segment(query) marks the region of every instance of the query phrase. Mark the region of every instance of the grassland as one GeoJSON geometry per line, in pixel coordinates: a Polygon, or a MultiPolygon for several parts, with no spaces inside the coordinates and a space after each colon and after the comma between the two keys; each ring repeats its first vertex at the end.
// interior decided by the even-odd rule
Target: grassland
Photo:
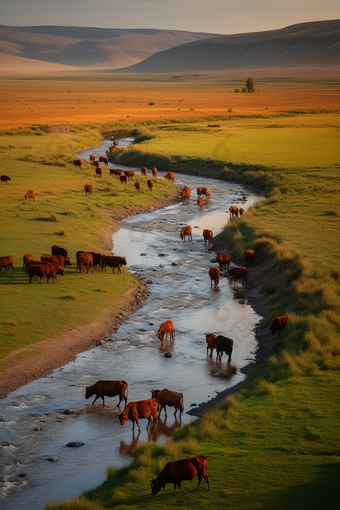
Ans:
{"type": "MultiPolygon", "coordinates": [[[[91,83],[57,81],[41,82],[40,93],[49,98],[50,115],[37,100],[36,83],[11,82],[16,99],[25,87],[32,91],[31,104],[24,106],[27,124],[38,122],[69,123],[74,112],[88,136],[93,136],[89,124],[96,116],[122,129],[138,129],[144,142],[125,153],[117,152],[119,161],[156,162],[158,168],[173,168],[256,185],[265,191],[266,198],[243,217],[230,223],[223,236],[236,255],[240,255],[245,248],[255,248],[257,281],[268,300],[268,313],[264,320],[266,328],[274,315],[290,314],[291,321],[281,338],[271,341],[269,358],[265,368],[256,369],[248,376],[244,389],[180,432],[164,448],[147,442],[136,449],[134,463],[122,470],[108,469],[108,480],[99,488],[71,502],[46,506],[50,509],[159,508],[170,504],[177,508],[223,508],[236,506],[245,509],[311,509],[336,508],[339,502],[338,489],[340,459],[339,414],[340,307],[339,270],[339,93],[337,80],[292,80],[269,82],[262,80],[259,93],[246,95],[233,93],[233,88],[240,85],[220,76],[211,77],[151,77],[143,86],[133,78],[121,77],[108,82],[103,78],[93,92],[91,83]],[[198,454],[206,454],[212,483],[211,493],[203,485],[197,494],[190,491],[196,482],[183,482],[188,495],[179,494],[173,499],[171,486],[151,499],[148,479],[156,475],[167,461],[198,454]],[[117,107],[105,117],[105,100],[117,107]],[[208,129],[206,124],[220,124],[219,129],[208,129]],[[95,97],[100,104],[91,104],[95,97]]],[[[53,213],[57,218],[72,220],[71,216],[40,209],[31,212],[31,223],[51,227],[48,222],[36,220],[37,212],[46,217],[53,213]]],[[[79,208],[86,213],[87,203],[76,185],[72,193],[73,201],[79,195],[79,208]]],[[[17,122],[15,112],[5,109],[9,124],[17,122]]],[[[33,207],[18,199],[16,213],[27,214],[17,208],[33,207]]],[[[66,165],[61,171],[79,177],[78,172],[66,165]]],[[[57,211],[67,212],[65,201],[57,211]]],[[[100,209],[92,205],[91,213],[98,214],[100,209]]],[[[78,249],[77,243],[70,237],[70,244],[78,249]]],[[[111,199],[103,193],[104,205],[111,199]]]]}

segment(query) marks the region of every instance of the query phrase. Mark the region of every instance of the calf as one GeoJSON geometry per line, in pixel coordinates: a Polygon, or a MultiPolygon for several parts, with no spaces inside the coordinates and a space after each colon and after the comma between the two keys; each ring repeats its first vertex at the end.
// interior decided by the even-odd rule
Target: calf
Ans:
{"type": "Polygon", "coordinates": [[[149,428],[151,420],[153,419],[154,423],[157,423],[158,415],[157,416],[158,406],[158,401],[152,398],[151,399],[133,402],[129,402],[124,410],[118,417],[122,426],[125,424],[127,420],[131,420],[133,423],[133,430],[136,422],[140,433],[141,429],[139,425],[139,419],[148,419],[148,424],[147,429],[149,428]]]}
{"type": "Polygon", "coordinates": [[[120,400],[116,407],[118,407],[124,398],[126,408],[127,402],[127,398],[125,394],[128,384],[124,381],[120,381],[102,380],[97,382],[90,387],[86,386],[85,399],[87,399],[96,394],[94,401],[91,403],[94,404],[98,398],[102,398],[103,404],[105,405],[104,396],[113,397],[118,395],[120,400]]]}

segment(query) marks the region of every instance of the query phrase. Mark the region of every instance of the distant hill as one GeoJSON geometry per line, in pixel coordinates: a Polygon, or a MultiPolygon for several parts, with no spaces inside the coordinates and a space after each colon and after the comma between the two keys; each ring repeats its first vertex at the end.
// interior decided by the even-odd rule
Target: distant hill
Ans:
{"type": "Polygon", "coordinates": [[[0,25],[0,66],[1,70],[12,69],[28,69],[30,66],[35,69],[52,69],[55,63],[54,69],[61,69],[60,65],[81,68],[107,68],[114,69],[133,65],[145,59],[156,52],[162,51],[175,46],[215,36],[217,34],[210,34],[171,30],[125,29],[111,29],[87,27],[37,26],[19,27],[0,25]],[[50,64],[44,66],[44,62],[50,64]]]}
{"type": "Polygon", "coordinates": [[[224,35],[191,42],[154,54],[145,60],[135,65],[127,67],[119,72],[157,73],[168,72],[200,72],[251,69],[300,68],[316,67],[340,68],[340,20],[330,20],[304,23],[294,25],[278,30],[231,35],[224,35]]]}

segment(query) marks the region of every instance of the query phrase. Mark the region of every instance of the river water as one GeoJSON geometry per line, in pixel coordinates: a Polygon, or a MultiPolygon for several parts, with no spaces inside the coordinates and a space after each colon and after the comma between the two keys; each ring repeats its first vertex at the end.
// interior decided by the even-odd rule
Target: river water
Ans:
{"type": "MultiPolygon", "coordinates": [[[[215,254],[203,243],[202,230],[207,227],[217,235],[229,220],[227,210],[231,204],[240,204],[246,210],[262,197],[244,186],[212,179],[177,174],[175,183],[194,189],[189,205],[178,204],[159,210],[137,215],[122,222],[120,231],[113,235],[114,254],[126,256],[129,270],[143,279],[147,284],[150,292],[142,307],[127,318],[111,339],[101,346],[79,354],[75,360],[45,377],[30,383],[0,400],[0,507],[7,510],[41,510],[46,503],[71,498],[102,483],[106,478],[107,466],[123,467],[132,461],[131,453],[137,444],[150,439],[162,445],[180,427],[195,419],[187,411],[243,380],[242,368],[255,358],[256,346],[253,329],[260,318],[247,303],[244,288],[234,289],[230,278],[222,277],[216,290],[211,287],[208,272],[215,254]],[[170,407],[166,421],[163,412],[159,424],[148,434],[146,430],[147,420],[141,420],[142,433],[138,436],[131,431],[131,421],[122,427],[117,417],[123,408],[117,408],[117,398],[107,399],[104,407],[99,399],[94,406],[84,399],[85,387],[101,379],[126,380],[128,384],[128,401],[150,398],[150,389],[165,388],[183,391],[185,410],[181,419],[175,418],[170,407]],[[205,332],[221,333],[234,339],[231,369],[227,364],[225,355],[220,363],[206,356],[205,332]],[[173,320],[176,331],[175,341],[162,344],[156,335],[159,325],[166,319],[173,320]],[[195,191],[198,186],[208,186],[212,192],[210,204],[198,212],[195,191]],[[179,235],[181,227],[188,224],[193,228],[192,242],[183,242],[179,235]],[[69,449],[66,444],[73,441],[83,442],[83,446],[69,449]],[[51,457],[59,457],[55,463],[45,460],[51,457]],[[70,414],[62,414],[67,408],[76,412],[70,414]],[[172,358],[164,357],[165,352],[171,352],[172,358]]],[[[78,156],[89,161],[89,154],[104,155],[111,142],[105,141],[101,147],[80,152],[78,156]]],[[[120,140],[120,146],[128,145],[132,140],[120,140]]],[[[160,171],[157,178],[165,177],[160,171]]]]}

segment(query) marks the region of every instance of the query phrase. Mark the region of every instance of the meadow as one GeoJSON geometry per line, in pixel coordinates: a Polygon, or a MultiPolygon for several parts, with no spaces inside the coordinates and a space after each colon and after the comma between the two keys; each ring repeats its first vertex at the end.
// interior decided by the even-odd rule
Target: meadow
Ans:
{"type": "MultiPolygon", "coordinates": [[[[108,80],[103,74],[94,91],[91,80],[79,84],[76,78],[45,81],[11,82],[13,100],[27,102],[20,96],[26,86],[31,103],[23,106],[24,131],[37,122],[70,124],[78,126],[75,133],[70,134],[70,156],[79,148],[95,145],[101,133],[91,123],[103,121],[102,130],[114,128],[134,132],[142,143],[114,155],[115,160],[124,163],[154,164],[159,168],[211,176],[257,186],[265,192],[265,199],[240,218],[232,221],[222,235],[235,256],[241,256],[245,248],[256,250],[255,272],[260,296],[265,296],[268,304],[262,327],[267,328],[275,315],[290,314],[291,320],[281,337],[270,340],[267,365],[252,369],[246,380],[243,389],[181,431],[163,447],[150,443],[141,444],[135,451],[132,465],[120,470],[108,467],[107,479],[101,487],[69,502],[46,505],[47,510],[101,510],[105,508],[160,508],[170,504],[176,508],[239,507],[246,509],[320,509],[337,507],[340,458],[339,371],[340,340],[339,259],[339,89],[337,79],[256,80],[256,94],[236,94],[233,89],[241,83],[221,75],[194,77],[149,76],[148,81],[122,76],[108,80]],[[195,481],[182,483],[188,494],[178,493],[175,499],[170,484],[152,499],[149,479],[157,475],[166,462],[199,454],[207,455],[212,488],[209,493],[204,481],[198,493],[193,492],[195,481]],[[45,97],[49,99],[50,113],[43,104],[45,97]],[[115,107],[108,113],[105,100],[115,107]],[[218,124],[220,128],[207,128],[207,124],[218,124]]],[[[38,190],[46,203],[25,204],[21,197],[27,190],[23,185],[14,204],[13,198],[6,203],[6,225],[20,214],[36,227],[33,242],[42,243],[41,227],[46,228],[54,245],[57,230],[65,229],[69,246],[78,250],[79,233],[70,235],[78,219],[90,227],[81,231],[81,241],[98,247],[100,230],[109,226],[109,218],[99,212],[112,200],[113,189],[85,200],[81,173],[64,160],[65,166],[45,165],[43,152],[31,149],[34,140],[51,140],[50,135],[20,135],[15,151],[9,147],[16,135],[6,133],[0,140],[9,170],[23,165],[8,154],[19,154],[35,177],[37,167],[44,169],[45,179],[63,188],[60,176],[73,182],[73,191],[48,196],[46,186],[38,190]],[[53,214],[58,222],[37,221],[37,217],[49,218],[53,214]],[[78,218],[63,214],[69,210],[78,215],[78,218]],[[31,151],[35,159],[29,162],[31,151]]],[[[10,126],[19,121],[14,111],[0,103],[10,126]]],[[[5,233],[9,241],[12,236],[19,257],[22,253],[14,226],[5,233]]],[[[9,82],[0,82],[1,90],[9,90],[9,82]]],[[[20,229],[20,235],[29,240],[29,234],[20,229]]],[[[79,289],[70,305],[77,304],[79,289]]],[[[9,184],[1,193],[11,193],[9,184]]],[[[24,302],[18,297],[16,307],[24,302]]]]}

